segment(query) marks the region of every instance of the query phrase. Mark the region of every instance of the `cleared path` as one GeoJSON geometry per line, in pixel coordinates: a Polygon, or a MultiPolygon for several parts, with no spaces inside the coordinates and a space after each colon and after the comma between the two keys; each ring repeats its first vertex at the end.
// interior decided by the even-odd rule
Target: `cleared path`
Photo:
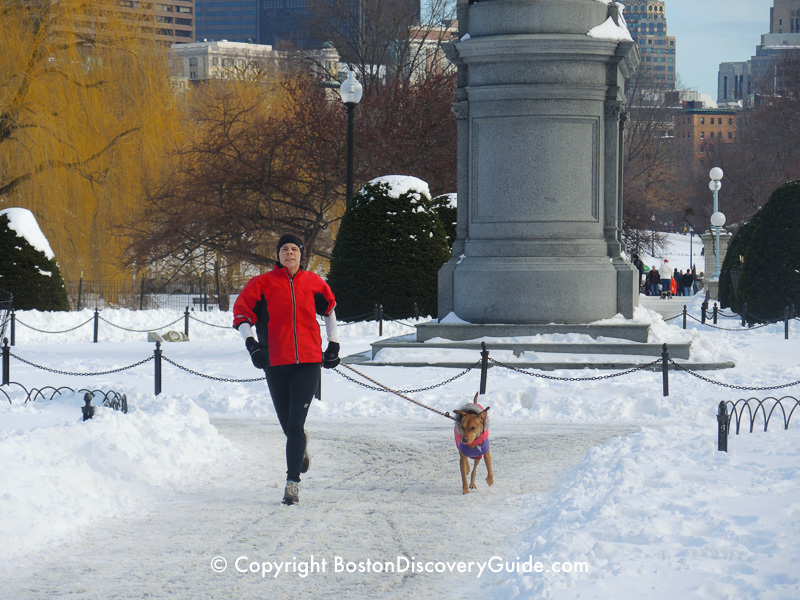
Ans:
{"type": "Polygon", "coordinates": [[[33,562],[3,573],[2,597],[17,600],[42,599],[230,599],[235,600],[309,598],[313,599],[406,598],[437,594],[465,596],[483,582],[475,574],[413,573],[409,562],[442,561],[485,561],[496,555],[513,562],[520,532],[531,526],[530,517],[558,482],[594,446],[634,430],[633,426],[505,423],[491,429],[495,486],[485,485],[485,466],[480,465],[478,489],[463,497],[450,421],[361,420],[326,423],[310,420],[312,466],[301,486],[301,505],[292,507],[281,506],[283,483],[283,439],[274,420],[215,420],[214,424],[239,450],[216,465],[211,481],[154,502],[141,517],[101,524],[87,532],[80,543],[50,549],[33,562]],[[385,562],[396,565],[405,572],[386,572],[385,562]],[[228,567],[220,574],[211,569],[214,559],[218,568],[226,561],[228,567]],[[301,577],[304,566],[316,565],[317,571],[301,577]],[[284,571],[274,577],[277,562],[284,571]]]}

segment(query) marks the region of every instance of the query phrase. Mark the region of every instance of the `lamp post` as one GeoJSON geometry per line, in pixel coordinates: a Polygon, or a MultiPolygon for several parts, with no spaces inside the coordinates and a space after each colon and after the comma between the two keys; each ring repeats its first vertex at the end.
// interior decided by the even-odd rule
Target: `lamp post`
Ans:
{"type": "Polygon", "coordinates": [[[719,234],[720,230],[725,223],[726,219],[725,215],[719,211],[718,202],[718,193],[721,186],[721,180],[724,175],[722,169],[718,167],[713,167],[709,173],[710,179],[709,188],[713,191],[714,205],[714,211],[711,217],[711,228],[715,235],[715,267],[711,279],[718,281],[720,276],[719,253],[720,255],[719,234]]]}
{"type": "Polygon", "coordinates": [[[353,154],[354,150],[353,135],[353,113],[355,108],[361,100],[363,90],[362,85],[356,80],[354,71],[350,71],[348,77],[340,86],[340,95],[347,110],[347,168],[346,191],[346,203],[348,205],[353,195],[353,179],[354,161],[353,154]]]}

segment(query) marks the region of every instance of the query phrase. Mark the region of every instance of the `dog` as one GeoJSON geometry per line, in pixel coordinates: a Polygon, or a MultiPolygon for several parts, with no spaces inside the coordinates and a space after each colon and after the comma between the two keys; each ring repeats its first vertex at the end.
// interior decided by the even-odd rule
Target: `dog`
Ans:
{"type": "Polygon", "coordinates": [[[490,407],[484,408],[477,403],[478,395],[477,393],[472,403],[468,403],[454,411],[458,416],[454,429],[455,439],[460,456],[460,469],[462,484],[462,494],[469,494],[471,489],[476,489],[475,479],[478,465],[484,457],[488,472],[486,482],[490,487],[494,482],[489,448],[488,411],[490,407]],[[466,483],[470,459],[474,460],[470,483],[466,483]]]}

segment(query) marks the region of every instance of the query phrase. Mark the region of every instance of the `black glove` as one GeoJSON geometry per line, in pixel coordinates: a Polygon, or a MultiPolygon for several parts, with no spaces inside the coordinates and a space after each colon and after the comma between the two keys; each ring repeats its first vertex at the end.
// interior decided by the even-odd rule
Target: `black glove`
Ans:
{"type": "Polygon", "coordinates": [[[259,369],[263,369],[269,366],[269,359],[267,349],[262,344],[258,342],[252,337],[248,337],[245,342],[246,348],[250,354],[251,360],[254,366],[259,369]]]}
{"type": "Polygon", "coordinates": [[[329,342],[327,348],[323,354],[323,361],[322,366],[327,369],[334,368],[340,364],[339,352],[340,346],[338,342],[329,342]]]}

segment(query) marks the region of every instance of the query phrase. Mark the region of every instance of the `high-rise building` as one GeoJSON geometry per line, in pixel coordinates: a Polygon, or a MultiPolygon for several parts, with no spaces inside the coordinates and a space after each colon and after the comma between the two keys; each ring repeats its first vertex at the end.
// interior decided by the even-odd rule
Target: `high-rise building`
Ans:
{"type": "MultiPolygon", "coordinates": [[[[259,0],[195,0],[196,22],[196,33],[195,38],[198,42],[209,41],[224,41],[254,43],[258,43],[260,22],[259,0]]],[[[264,0],[264,5],[269,4],[264,0]]]]}
{"type": "MultiPolygon", "coordinates": [[[[341,21],[332,27],[345,28],[356,26],[362,21],[366,12],[370,12],[365,6],[368,2],[380,9],[382,0],[352,0],[327,3],[320,0],[196,0],[196,40],[201,41],[219,41],[223,40],[264,44],[279,48],[289,47],[304,50],[321,47],[326,40],[321,32],[331,29],[331,24],[323,25],[318,21],[322,18],[314,9],[315,4],[324,7],[331,12],[330,19],[341,21]]],[[[421,12],[421,0],[394,0],[407,3],[418,22],[421,12]]],[[[373,10],[379,14],[381,10],[373,10]]]]}
{"type": "Polygon", "coordinates": [[[742,100],[753,94],[778,94],[794,79],[800,74],[800,0],[774,0],[770,13],[770,31],[761,36],[761,42],[756,48],[756,52],[749,61],[741,63],[722,63],[720,66],[718,88],[718,101],[723,102],[742,100]],[[739,78],[731,88],[731,77],[734,73],[739,78]]]}
{"type": "Polygon", "coordinates": [[[194,41],[195,29],[194,0],[158,0],[154,3],[144,3],[137,0],[117,0],[116,5],[123,14],[134,15],[130,18],[137,20],[137,27],[141,33],[167,45],[194,41]]]}
{"type": "Polygon", "coordinates": [[[750,62],[727,62],[720,64],[718,75],[718,85],[717,104],[720,105],[734,103],[741,101],[748,97],[752,92],[752,78],[750,72],[750,62]]]}
{"type": "Polygon", "coordinates": [[[625,9],[624,16],[631,35],[638,47],[641,57],[640,68],[644,74],[656,82],[665,83],[670,87],[674,86],[677,71],[676,58],[676,45],[675,36],[667,36],[667,22],[665,8],[665,2],[660,0],[644,0],[640,1],[624,1],[625,9]]]}
{"type": "Polygon", "coordinates": [[[770,34],[800,33],[800,0],[774,0],[773,6],[770,10],[770,34]]]}

